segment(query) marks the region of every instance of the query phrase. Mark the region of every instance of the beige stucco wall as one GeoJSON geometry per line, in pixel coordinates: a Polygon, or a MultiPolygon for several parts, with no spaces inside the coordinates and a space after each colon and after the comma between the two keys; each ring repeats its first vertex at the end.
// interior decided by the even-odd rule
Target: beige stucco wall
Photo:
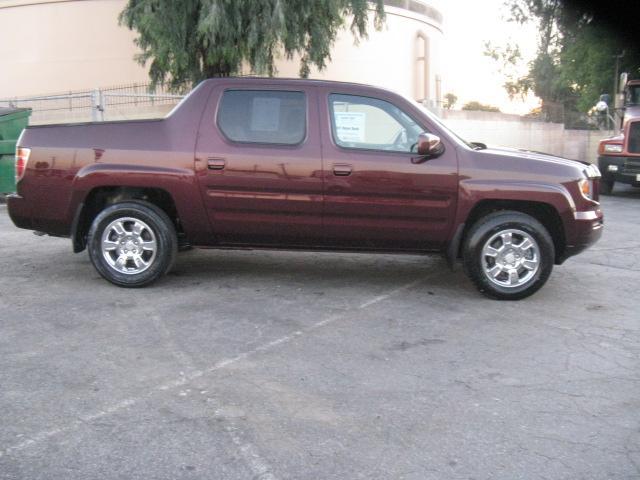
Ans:
{"type": "MultiPolygon", "coordinates": [[[[420,31],[429,38],[428,62],[429,66],[429,98],[436,102],[436,76],[441,76],[442,62],[441,54],[444,37],[438,26],[431,24],[423,17],[400,9],[386,6],[387,17],[385,24],[381,30],[377,31],[370,25],[368,38],[355,44],[353,35],[347,31],[342,32],[337,38],[333,49],[332,60],[322,72],[313,69],[310,76],[314,78],[372,84],[397,91],[409,97],[422,100],[424,92],[422,85],[422,65],[417,63],[416,58],[423,55],[417,35],[420,31]]],[[[290,77],[298,75],[299,66],[297,61],[280,61],[277,65],[279,75],[290,77]]]]}
{"type": "MultiPolygon", "coordinates": [[[[0,7],[0,98],[8,98],[88,89],[123,84],[147,82],[147,71],[133,60],[136,50],[134,43],[135,34],[118,24],[117,17],[127,0],[1,0],[0,7]]],[[[312,77],[374,84],[396,90],[413,97],[422,93],[421,81],[416,72],[417,41],[416,34],[420,31],[429,36],[429,87],[431,98],[435,100],[436,86],[436,75],[440,75],[442,34],[439,25],[426,17],[400,8],[387,7],[387,21],[382,31],[375,31],[371,25],[369,38],[356,45],[350,32],[346,30],[338,37],[332,52],[332,60],[324,72],[312,71],[312,77]]],[[[298,76],[299,63],[282,59],[277,63],[278,75],[283,76],[298,76]]]]}
{"type": "Polygon", "coordinates": [[[0,6],[0,98],[79,90],[97,87],[147,81],[146,70],[133,61],[135,34],[119,26],[116,18],[125,4],[124,0],[75,1],[50,3],[40,2],[29,5],[5,0],[0,6]]]}

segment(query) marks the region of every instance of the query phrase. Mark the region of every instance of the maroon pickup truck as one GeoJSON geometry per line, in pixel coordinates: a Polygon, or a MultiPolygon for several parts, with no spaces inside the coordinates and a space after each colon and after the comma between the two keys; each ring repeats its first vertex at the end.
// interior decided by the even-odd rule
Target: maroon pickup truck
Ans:
{"type": "Polygon", "coordinates": [[[370,86],[324,81],[245,78],[204,80],[165,119],[30,127],[19,138],[16,161],[17,193],[8,198],[8,211],[16,226],[72,239],[74,253],[87,249],[93,265],[103,277],[119,286],[140,288],[168,272],[180,247],[263,248],[377,252],[442,253],[453,267],[459,257],[472,281],[486,295],[501,299],[520,299],[533,293],[547,281],[553,266],[593,244],[602,234],[603,216],[598,201],[599,169],[588,164],[527,151],[496,149],[463,141],[418,104],[391,92],[370,86]]]}

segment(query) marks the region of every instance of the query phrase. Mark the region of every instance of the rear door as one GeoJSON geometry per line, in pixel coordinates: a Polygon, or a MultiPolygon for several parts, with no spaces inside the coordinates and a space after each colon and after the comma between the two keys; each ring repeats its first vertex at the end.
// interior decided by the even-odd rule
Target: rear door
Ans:
{"type": "Polygon", "coordinates": [[[320,143],[317,122],[317,103],[315,90],[311,88],[298,88],[300,84],[295,84],[290,88],[271,83],[247,82],[219,84],[214,87],[200,127],[196,150],[196,168],[203,197],[216,242],[224,244],[271,245],[304,245],[321,241],[322,188],[320,143]]]}
{"type": "Polygon", "coordinates": [[[404,250],[428,250],[441,248],[445,243],[452,224],[457,198],[457,155],[452,145],[445,145],[446,149],[441,156],[417,164],[415,151],[418,134],[432,129],[406,101],[397,96],[382,92],[375,96],[363,95],[360,89],[345,87],[323,88],[321,95],[321,122],[325,138],[323,152],[325,191],[324,224],[327,244],[352,248],[404,250]]]}

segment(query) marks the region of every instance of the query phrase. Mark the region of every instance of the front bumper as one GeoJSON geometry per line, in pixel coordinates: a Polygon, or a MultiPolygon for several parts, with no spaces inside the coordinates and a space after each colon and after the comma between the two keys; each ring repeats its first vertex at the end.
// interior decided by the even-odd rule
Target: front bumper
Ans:
{"type": "Polygon", "coordinates": [[[569,233],[566,246],[562,256],[557,259],[557,263],[560,264],[570,257],[578,254],[597,242],[601,238],[604,225],[603,211],[599,208],[595,210],[581,211],[577,211],[573,213],[573,221],[571,224],[571,231],[569,233]]]}
{"type": "Polygon", "coordinates": [[[625,183],[640,186],[640,157],[618,156],[602,155],[598,157],[598,166],[604,180],[625,183]],[[610,166],[616,167],[615,171],[610,171],[610,166]]]}

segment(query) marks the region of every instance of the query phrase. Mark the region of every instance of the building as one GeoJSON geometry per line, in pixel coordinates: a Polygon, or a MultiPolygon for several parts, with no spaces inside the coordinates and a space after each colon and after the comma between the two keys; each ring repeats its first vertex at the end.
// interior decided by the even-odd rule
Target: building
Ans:
{"type": "MultiPolygon", "coordinates": [[[[118,25],[118,15],[125,5],[127,0],[2,0],[0,4],[0,54],[2,73],[0,77],[0,100],[82,91],[125,84],[144,84],[148,83],[147,70],[134,61],[137,48],[134,43],[135,33],[118,25]]],[[[387,22],[381,31],[370,28],[369,38],[355,45],[353,35],[346,29],[338,38],[334,46],[331,62],[323,72],[313,70],[311,77],[373,84],[393,89],[417,100],[435,104],[441,100],[440,74],[441,70],[442,14],[427,0],[387,0],[386,4],[387,22]]],[[[297,77],[299,62],[282,59],[277,62],[278,76],[297,77]]]]}

